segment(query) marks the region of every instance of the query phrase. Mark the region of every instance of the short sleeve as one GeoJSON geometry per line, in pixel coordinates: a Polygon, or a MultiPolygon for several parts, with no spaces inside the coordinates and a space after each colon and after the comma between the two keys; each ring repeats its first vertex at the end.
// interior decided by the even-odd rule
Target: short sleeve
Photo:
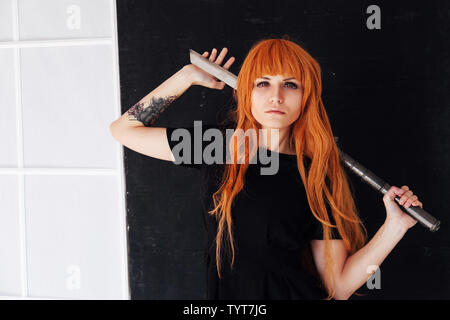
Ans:
{"type": "MultiPolygon", "coordinates": [[[[311,220],[309,234],[309,239],[312,240],[324,240],[322,223],[315,218],[311,212],[311,220]]],[[[338,228],[331,228],[331,239],[342,239],[337,229],[338,228]]],[[[335,225],[335,221],[331,215],[329,215],[331,224],[335,225]]],[[[329,206],[327,204],[327,209],[330,210],[329,206]]]]}
{"type": "Polygon", "coordinates": [[[218,127],[211,125],[207,125],[199,127],[170,127],[166,128],[166,134],[169,146],[175,159],[174,164],[197,169],[201,169],[205,165],[215,163],[220,163],[221,158],[223,162],[224,139],[222,131],[218,127]],[[220,148],[222,152],[215,152],[220,148]]]}

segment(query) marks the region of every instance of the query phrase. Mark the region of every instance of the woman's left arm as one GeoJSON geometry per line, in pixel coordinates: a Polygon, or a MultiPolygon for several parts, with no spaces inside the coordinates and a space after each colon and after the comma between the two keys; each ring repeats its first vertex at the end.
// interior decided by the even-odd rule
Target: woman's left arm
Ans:
{"type": "MultiPolygon", "coordinates": [[[[422,209],[422,204],[407,186],[400,188],[392,186],[384,196],[383,201],[386,208],[386,219],[384,223],[371,240],[362,248],[350,256],[348,256],[342,240],[332,240],[331,250],[333,257],[333,269],[336,286],[335,291],[335,299],[347,299],[358,289],[365,283],[376,268],[369,269],[370,266],[379,266],[402,238],[408,229],[415,225],[417,221],[402,211],[398,205],[394,200],[395,196],[400,196],[400,203],[406,207],[412,206],[420,206],[422,209]]],[[[311,246],[317,269],[323,281],[328,281],[325,275],[325,240],[311,240],[311,246]]]]}

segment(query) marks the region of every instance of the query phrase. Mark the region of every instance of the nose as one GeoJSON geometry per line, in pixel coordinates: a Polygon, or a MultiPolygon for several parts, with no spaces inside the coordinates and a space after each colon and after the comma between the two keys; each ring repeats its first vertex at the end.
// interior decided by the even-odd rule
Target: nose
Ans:
{"type": "Polygon", "coordinates": [[[270,101],[272,104],[276,104],[278,105],[282,103],[283,101],[281,94],[281,90],[280,90],[279,86],[272,86],[273,89],[272,89],[270,97],[270,101]]]}

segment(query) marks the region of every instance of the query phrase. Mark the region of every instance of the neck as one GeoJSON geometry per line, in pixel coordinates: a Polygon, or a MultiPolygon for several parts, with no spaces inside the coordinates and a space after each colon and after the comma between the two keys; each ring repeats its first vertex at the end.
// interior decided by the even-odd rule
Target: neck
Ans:
{"type": "Polygon", "coordinates": [[[275,152],[290,154],[295,154],[295,150],[289,148],[289,141],[290,127],[278,129],[268,128],[263,127],[263,131],[260,135],[260,146],[275,152]],[[266,131],[266,133],[263,132],[266,131]]]}

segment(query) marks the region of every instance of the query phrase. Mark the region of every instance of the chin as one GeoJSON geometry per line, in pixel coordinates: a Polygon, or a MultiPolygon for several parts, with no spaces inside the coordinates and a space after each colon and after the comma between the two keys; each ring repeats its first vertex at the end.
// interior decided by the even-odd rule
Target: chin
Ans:
{"type": "Polygon", "coordinates": [[[290,124],[278,121],[273,121],[267,120],[269,121],[258,121],[261,127],[262,129],[262,127],[274,129],[282,129],[290,126],[290,124]]]}

